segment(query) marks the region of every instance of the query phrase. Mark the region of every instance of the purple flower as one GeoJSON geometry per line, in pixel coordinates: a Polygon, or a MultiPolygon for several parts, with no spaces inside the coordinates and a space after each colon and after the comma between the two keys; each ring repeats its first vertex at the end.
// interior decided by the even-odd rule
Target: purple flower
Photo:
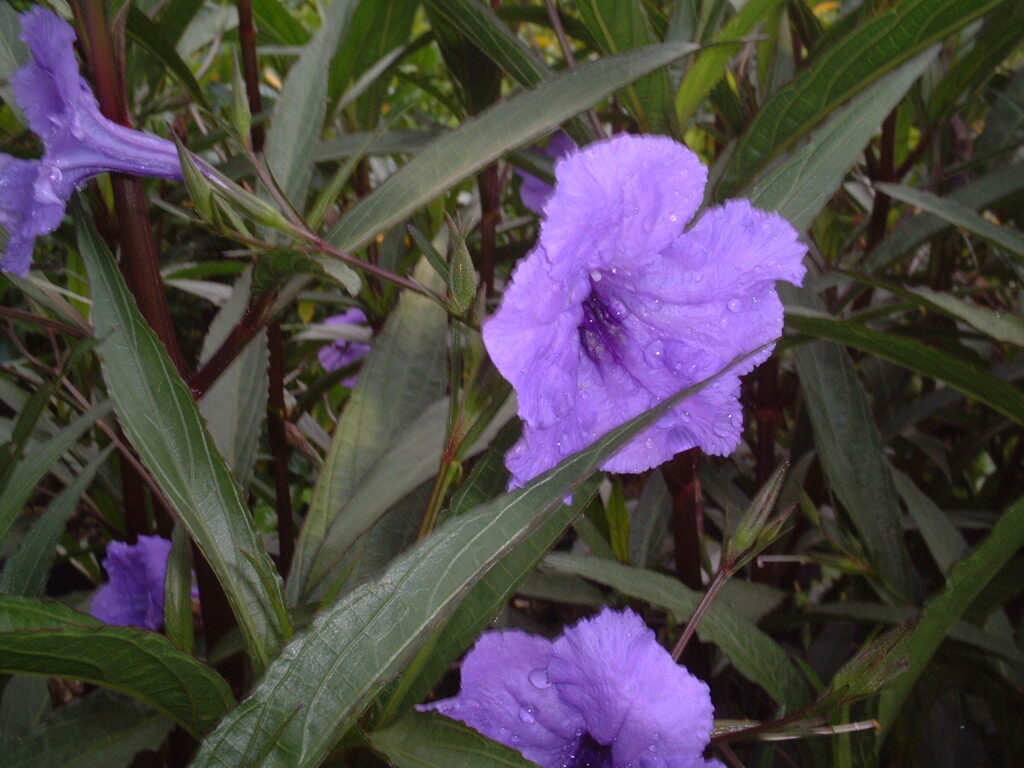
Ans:
{"type": "MultiPolygon", "coordinates": [[[[520,198],[524,206],[538,215],[543,214],[544,208],[554,189],[550,184],[528,172],[516,169],[516,173],[521,177],[520,192],[520,198]]],[[[551,136],[546,146],[541,151],[555,162],[577,148],[576,143],[564,132],[559,131],[551,136]]]]}
{"type": "MultiPolygon", "coordinates": [[[[368,354],[371,348],[370,344],[342,339],[338,339],[322,347],[318,352],[318,359],[326,371],[334,371],[349,365],[359,360],[368,354]]],[[[361,325],[366,323],[367,319],[363,311],[357,308],[351,308],[340,314],[327,317],[324,323],[339,325],[361,325]]],[[[353,387],[358,379],[358,372],[340,382],[345,386],[353,387]]]]}
{"type": "MultiPolygon", "coordinates": [[[[744,200],[732,200],[706,211],[687,232],[682,231],[702,201],[707,172],[694,153],[667,137],[619,135],[566,156],[556,166],[556,189],[546,206],[538,245],[517,265],[498,312],[484,325],[483,338],[492,360],[516,390],[524,435],[505,458],[515,486],[523,484],[665,398],[721,370],[732,360],[778,337],[784,313],[773,286],[779,278],[799,284],[805,271],[801,260],[806,250],[789,224],[778,215],[757,210],[744,200]]],[[[743,415],[738,403],[739,377],[769,357],[769,347],[682,403],[626,445],[602,467],[613,472],[639,472],[662,463],[677,453],[697,445],[713,455],[727,455],[739,443],[743,415]]]]}
{"type": "Polygon", "coordinates": [[[109,624],[121,626],[132,625],[156,631],[164,624],[164,602],[166,570],[172,542],[158,536],[148,536],[142,535],[134,545],[114,541],[109,543],[106,556],[102,563],[109,576],[109,581],[98,589],[93,598],[90,609],[91,615],[109,624]]]}
{"type": "Polygon", "coordinates": [[[486,631],[463,660],[461,691],[456,697],[419,707],[420,711],[434,710],[460,721],[495,740],[518,750],[528,759],[545,768],[711,768],[722,764],[701,757],[710,739],[713,711],[708,686],[675,663],[640,617],[630,611],[617,612],[605,609],[594,618],[583,620],[554,641],[517,631],[486,631]]]}
{"type": "Polygon", "coordinates": [[[13,77],[14,94],[32,129],[44,142],[44,156],[39,160],[22,160],[0,153],[0,222],[7,231],[7,242],[0,269],[21,276],[29,271],[35,237],[54,231],[60,224],[67,201],[75,189],[97,174],[113,171],[180,180],[181,170],[175,145],[170,141],[120,125],[102,116],[90,87],[79,73],[73,49],[74,30],[50,10],[38,7],[21,15],[22,37],[30,49],[31,58],[13,77]]]}

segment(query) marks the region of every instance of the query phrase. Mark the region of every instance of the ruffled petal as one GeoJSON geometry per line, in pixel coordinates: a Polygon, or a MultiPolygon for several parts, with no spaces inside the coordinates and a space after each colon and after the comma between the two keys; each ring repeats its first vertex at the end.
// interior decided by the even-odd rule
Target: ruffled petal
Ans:
{"type": "Polygon", "coordinates": [[[71,106],[84,99],[95,106],[95,99],[80,75],[73,49],[75,34],[71,26],[49,9],[36,7],[20,16],[22,31],[21,37],[29,47],[31,58],[12,78],[18,104],[25,114],[33,131],[39,135],[48,146],[66,130],[66,114],[71,106]]]}
{"type": "Polygon", "coordinates": [[[667,137],[622,134],[566,156],[556,167],[557,188],[545,208],[546,218],[542,226],[541,240],[551,259],[550,273],[554,279],[564,279],[565,275],[602,268],[637,269],[654,258],[678,236],[701,203],[707,172],[695,154],[667,137]]]}
{"type": "Polygon", "coordinates": [[[549,640],[514,630],[485,632],[464,659],[461,671],[461,689],[458,696],[418,707],[422,711],[433,710],[460,721],[493,739],[518,750],[527,758],[546,768],[559,768],[567,750],[578,737],[584,722],[579,712],[565,704],[552,684],[547,669],[552,646],[549,640]]]}
{"type": "Polygon", "coordinates": [[[710,739],[713,711],[708,686],[673,661],[666,650],[658,644],[654,634],[634,612],[604,611],[592,619],[582,621],[554,641],[547,673],[567,707],[582,713],[585,731],[599,744],[613,745],[613,765],[643,768],[694,768],[705,765],[702,754],[710,739]]]}
{"type": "Polygon", "coordinates": [[[136,544],[131,545],[120,542],[110,542],[102,565],[109,575],[109,581],[97,590],[90,607],[91,615],[109,624],[124,626],[131,625],[153,630],[159,629],[163,625],[164,585],[171,542],[158,536],[140,536],[136,544]]]}

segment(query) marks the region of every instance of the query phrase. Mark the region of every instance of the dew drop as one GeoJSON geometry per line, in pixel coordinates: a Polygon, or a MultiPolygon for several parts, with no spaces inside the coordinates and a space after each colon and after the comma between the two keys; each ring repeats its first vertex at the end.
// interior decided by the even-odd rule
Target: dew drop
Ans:
{"type": "Polygon", "coordinates": [[[676,222],[678,221],[678,217],[677,215],[673,213],[674,214],[670,214],[668,218],[670,222],[676,222]]]}
{"type": "Polygon", "coordinates": [[[542,668],[537,668],[530,671],[528,675],[528,680],[535,688],[543,690],[549,688],[551,683],[547,670],[542,668]]]}
{"type": "Polygon", "coordinates": [[[703,279],[703,275],[702,273],[698,271],[693,274],[693,281],[696,282],[701,282],[703,279]]]}
{"type": "Polygon", "coordinates": [[[524,707],[519,709],[519,719],[523,722],[528,724],[535,722],[535,717],[533,713],[535,711],[533,707],[524,707]]]}
{"type": "Polygon", "coordinates": [[[735,299],[728,300],[727,307],[731,312],[738,312],[740,308],[740,304],[739,300],[735,299]]]}

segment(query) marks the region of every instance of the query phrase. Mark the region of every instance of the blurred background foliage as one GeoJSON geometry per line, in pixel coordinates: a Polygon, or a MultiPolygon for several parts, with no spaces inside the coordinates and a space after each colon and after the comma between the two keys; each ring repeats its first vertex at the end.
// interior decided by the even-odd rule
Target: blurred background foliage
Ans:
{"type": "MultiPolygon", "coordinates": [[[[50,6],[77,24],[85,73],[114,72],[134,126],[171,137],[240,186],[203,204],[204,185],[142,181],[143,208],[124,209],[116,178],[91,183],[59,231],[38,242],[30,278],[0,277],[0,671],[0,741],[7,766],[509,765],[507,749],[453,738],[409,715],[412,704],[457,685],[451,666],[489,623],[552,634],[602,604],[632,605],[670,646],[694,610],[751,500],[788,461],[770,508],[795,508],[786,530],[724,585],[683,660],[710,684],[721,726],[710,753],[736,766],[1019,766],[1024,758],[1024,433],[1022,278],[1024,267],[1024,8],[1018,0],[576,0],[331,0],[56,0],[50,6]],[[535,242],[539,221],[518,201],[519,169],[550,179],[551,163],[536,145],[561,127],[580,144],[619,131],[667,133],[691,146],[711,168],[707,203],[741,195],[790,219],[810,248],[806,286],[785,291],[786,333],[773,358],[744,381],[744,442],[728,459],[686,452],[657,472],[590,481],[561,503],[611,449],[604,440],[578,465],[561,465],[559,487],[506,498],[502,456],[519,429],[506,386],[487,361],[477,334],[514,264],[535,242]],[[101,626],[85,614],[106,544],[155,531],[174,540],[165,635],[101,626]],[[340,371],[324,371],[315,353],[338,334],[324,319],[358,305],[373,333],[371,356],[340,371]],[[481,284],[476,303],[462,318],[446,297],[447,214],[460,217],[481,284]],[[133,259],[140,237],[151,239],[160,286],[114,269],[108,249],[133,259]],[[195,566],[203,609],[190,605],[187,574],[195,566]],[[743,735],[724,721],[775,723],[743,735]],[[96,34],[115,43],[105,59],[96,34]]],[[[16,15],[31,3],[0,4],[0,150],[24,158],[40,154],[6,83],[26,55],[16,15]]]]}

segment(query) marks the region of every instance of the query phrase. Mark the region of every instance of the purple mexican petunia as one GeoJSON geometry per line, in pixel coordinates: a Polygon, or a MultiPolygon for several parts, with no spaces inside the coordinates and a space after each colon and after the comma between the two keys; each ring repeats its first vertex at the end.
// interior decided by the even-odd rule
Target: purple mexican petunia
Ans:
{"type": "MultiPolygon", "coordinates": [[[[544,207],[555,189],[545,181],[526,171],[516,169],[516,173],[521,177],[520,192],[520,198],[524,206],[538,215],[543,213],[544,207]]],[[[566,134],[560,131],[552,135],[547,144],[541,151],[554,161],[559,159],[577,148],[576,143],[566,134]]]]}
{"type": "Polygon", "coordinates": [[[22,38],[28,45],[32,58],[13,76],[14,94],[32,129],[43,140],[44,154],[40,160],[22,160],[0,153],[0,222],[7,231],[7,242],[0,269],[23,277],[29,270],[35,237],[54,231],[62,220],[68,199],[76,188],[97,174],[113,171],[173,179],[182,178],[176,147],[173,142],[111,122],[101,114],[92,91],[79,72],[73,49],[75,35],[71,26],[47,8],[38,7],[21,15],[22,38]]]}
{"type": "MultiPolygon", "coordinates": [[[[799,283],[805,272],[801,259],[806,251],[792,227],[780,216],[755,209],[746,200],[732,200],[707,211],[684,233],[702,200],[707,171],[693,152],[667,137],[620,135],[566,155],[556,166],[556,188],[547,203],[538,245],[517,265],[498,312],[483,326],[484,342],[494,363],[516,390],[524,435],[505,457],[514,485],[523,484],[665,398],[723,369],[730,361],[778,337],[784,312],[774,289],[776,279],[799,283]]],[[[639,472],[662,463],[677,453],[697,445],[713,455],[728,455],[740,441],[742,412],[738,402],[739,378],[771,355],[767,347],[667,413],[602,465],[612,472],[639,472]]]]}
{"type": "Polygon", "coordinates": [[[708,686],[675,662],[638,615],[630,611],[616,612],[606,608],[594,618],[582,620],[554,641],[515,630],[485,632],[463,660],[461,688],[458,696],[419,707],[421,711],[434,710],[464,723],[495,740],[518,750],[523,756],[545,768],[711,768],[722,764],[701,757],[710,739],[713,711],[708,686]]]}
{"type": "MultiPolygon", "coordinates": [[[[322,347],[318,352],[318,358],[325,371],[335,371],[356,362],[368,354],[371,349],[370,345],[366,343],[344,339],[337,339],[322,347]]],[[[337,325],[365,325],[367,321],[366,316],[363,311],[357,308],[350,308],[343,313],[325,318],[325,323],[337,325]]],[[[341,381],[344,386],[353,387],[358,379],[357,373],[341,381]]]]}
{"type": "Polygon", "coordinates": [[[98,589],[93,598],[90,609],[91,615],[109,624],[121,626],[131,625],[157,631],[164,623],[164,607],[165,579],[171,546],[170,541],[161,537],[141,535],[135,545],[112,541],[107,548],[107,553],[102,563],[109,576],[109,581],[98,589]]]}

